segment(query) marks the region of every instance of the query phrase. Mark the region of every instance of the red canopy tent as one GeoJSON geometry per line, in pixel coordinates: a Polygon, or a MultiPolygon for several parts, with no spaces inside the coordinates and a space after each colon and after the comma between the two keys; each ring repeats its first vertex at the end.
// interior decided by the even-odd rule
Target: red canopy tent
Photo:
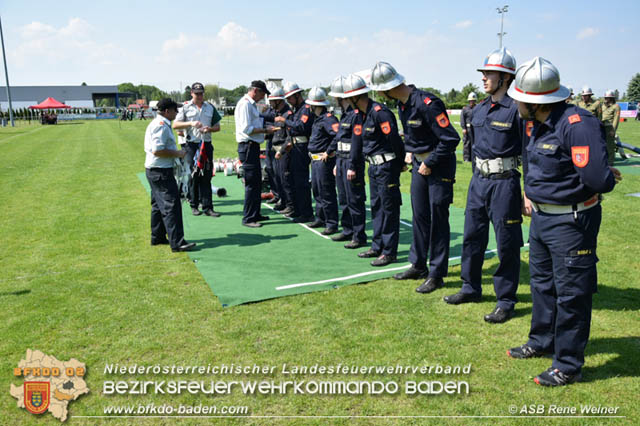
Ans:
{"type": "Polygon", "coordinates": [[[72,108],[72,107],[64,104],[51,97],[46,98],[44,101],[37,105],[29,106],[30,109],[65,109],[72,108]]]}

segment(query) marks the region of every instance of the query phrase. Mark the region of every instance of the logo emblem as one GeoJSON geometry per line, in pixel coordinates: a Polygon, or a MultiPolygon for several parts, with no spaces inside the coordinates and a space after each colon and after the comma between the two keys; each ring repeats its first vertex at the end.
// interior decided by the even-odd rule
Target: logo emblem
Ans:
{"type": "Polygon", "coordinates": [[[572,160],[575,166],[582,168],[588,164],[589,160],[589,146],[575,146],[571,148],[572,160]]]}
{"type": "Polygon", "coordinates": [[[569,123],[572,124],[579,122],[581,122],[581,118],[580,118],[579,114],[574,114],[568,117],[568,119],[569,123]]]}
{"type": "Polygon", "coordinates": [[[47,411],[50,401],[50,382],[24,382],[24,400],[25,408],[30,412],[34,414],[41,414],[47,411]]]}
{"type": "Polygon", "coordinates": [[[360,136],[362,133],[362,125],[355,125],[353,131],[355,135],[360,136]]]}
{"type": "Polygon", "coordinates": [[[301,120],[303,123],[307,123],[308,119],[308,115],[303,115],[301,116],[301,120]]]}
{"type": "Polygon", "coordinates": [[[448,127],[450,123],[448,118],[445,112],[443,112],[436,117],[436,120],[439,126],[443,128],[444,128],[448,127]]]}
{"type": "Polygon", "coordinates": [[[427,106],[428,105],[432,102],[430,98],[429,97],[425,97],[424,102],[427,106]]]}
{"type": "Polygon", "coordinates": [[[526,124],[526,133],[528,137],[531,137],[533,128],[534,126],[534,122],[532,121],[527,121],[526,124]]]}
{"type": "Polygon", "coordinates": [[[383,108],[379,105],[375,105],[374,108],[375,111],[377,112],[381,110],[383,108]]]}
{"type": "Polygon", "coordinates": [[[391,130],[391,127],[389,121],[387,121],[380,124],[382,132],[386,135],[390,134],[391,130]]]}
{"type": "Polygon", "coordinates": [[[338,132],[339,128],[339,123],[335,123],[333,124],[332,125],[332,129],[334,132],[338,132]]]}

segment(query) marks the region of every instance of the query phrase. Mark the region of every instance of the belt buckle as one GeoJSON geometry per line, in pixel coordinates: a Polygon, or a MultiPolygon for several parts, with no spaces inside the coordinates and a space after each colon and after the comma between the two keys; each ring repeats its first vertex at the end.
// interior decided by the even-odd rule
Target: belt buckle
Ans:
{"type": "Polygon", "coordinates": [[[486,177],[489,176],[490,172],[489,160],[487,159],[479,161],[478,167],[481,174],[486,177]],[[486,172],[485,170],[486,167],[486,172]]]}

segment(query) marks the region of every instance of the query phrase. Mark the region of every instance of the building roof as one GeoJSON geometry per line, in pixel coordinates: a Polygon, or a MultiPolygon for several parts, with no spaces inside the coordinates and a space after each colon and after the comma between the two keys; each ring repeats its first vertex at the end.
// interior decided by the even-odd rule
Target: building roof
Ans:
{"type": "MultiPolygon", "coordinates": [[[[68,101],[89,100],[93,100],[94,95],[109,94],[119,93],[117,85],[91,86],[86,86],[11,86],[11,97],[13,102],[40,102],[48,97],[52,97],[61,102],[67,103],[68,101]]],[[[0,102],[7,102],[7,96],[6,87],[2,86],[0,89],[0,102]]]]}

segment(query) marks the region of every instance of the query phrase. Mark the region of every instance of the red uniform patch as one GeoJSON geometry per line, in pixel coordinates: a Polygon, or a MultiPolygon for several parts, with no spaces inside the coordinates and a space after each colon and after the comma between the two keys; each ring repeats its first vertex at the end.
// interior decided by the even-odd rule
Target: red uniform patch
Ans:
{"type": "Polygon", "coordinates": [[[47,411],[50,401],[50,382],[39,382],[32,381],[23,383],[23,395],[25,408],[30,412],[34,414],[41,414],[47,411]]]}
{"type": "Polygon", "coordinates": [[[388,121],[381,123],[380,127],[381,127],[382,132],[386,135],[390,134],[391,130],[390,122],[388,121]]]}
{"type": "Polygon", "coordinates": [[[532,133],[533,125],[534,127],[534,122],[532,121],[527,121],[526,124],[526,133],[528,137],[531,137],[532,133]]]}
{"type": "Polygon", "coordinates": [[[584,167],[588,164],[589,160],[589,146],[575,146],[571,147],[572,159],[574,165],[580,168],[584,167]]]}
{"type": "Polygon", "coordinates": [[[356,109],[354,111],[356,114],[360,112],[358,111],[360,110],[356,109]]]}
{"type": "Polygon", "coordinates": [[[581,118],[580,118],[579,114],[575,114],[568,117],[568,119],[569,123],[572,124],[579,122],[581,122],[581,118]]]}
{"type": "Polygon", "coordinates": [[[332,127],[331,125],[333,131],[337,133],[339,129],[339,123],[334,123],[333,125],[332,123],[332,127]]]}
{"type": "Polygon", "coordinates": [[[362,125],[358,125],[360,124],[354,126],[353,133],[358,136],[360,136],[362,133],[362,125]]]}
{"type": "Polygon", "coordinates": [[[443,128],[444,128],[448,127],[450,123],[446,113],[443,112],[436,117],[436,120],[439,126],[443,128]]]}
{"type": "Polygon", "coordinates": [[[326,117],[330,117],[331,115],[331,113],[326,113],[326,117]]]}
{"type": "Polygon", "coordinates": [[[433,101],[428,97],[427,96],[424,100],[424,102],[427,106],[428,105],[433,101]]]}
{"type": "Polygon", "coordinates": [[[303,115],[302,114],[301,119],[303,123],[307,123],[309,117],[307,116],[309,115],[303,115]]]}
{"type": "Polygon", "coordinates": [[[374,108],[374,109],[376,112],[381,110],[383,108],[379,105],[375,105],[374,108]]]}

